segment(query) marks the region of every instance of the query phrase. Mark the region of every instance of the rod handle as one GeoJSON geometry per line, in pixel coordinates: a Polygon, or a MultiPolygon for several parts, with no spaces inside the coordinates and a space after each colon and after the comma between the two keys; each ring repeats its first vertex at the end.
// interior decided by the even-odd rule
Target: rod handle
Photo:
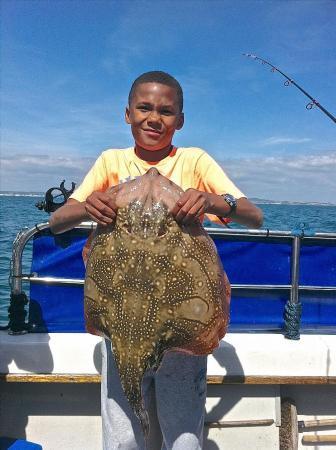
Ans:
{"type": "Polygon", "coordinates": [[[336,443],[336,435],[304,435],[302,438],[302,443],[305,444],[310,443],[336,443]]]}
{"type": "Polygon", "coordinates": [[[299,428],[310,428],[315,427],[332,426],[336,426],[336,419],[319,419],[315,420],[306,420],[300,421],[298,422],[299,428]]]}
{"type": "Polygon", "coordinates": [[[236,427],[259,426],[264,426],[271,425],[275,422],[274,421],[273,419],[261,419],[257,420],[247,420],[227,421],[223,421],[205,422],[205,427],[212,428],[236,427]]]}

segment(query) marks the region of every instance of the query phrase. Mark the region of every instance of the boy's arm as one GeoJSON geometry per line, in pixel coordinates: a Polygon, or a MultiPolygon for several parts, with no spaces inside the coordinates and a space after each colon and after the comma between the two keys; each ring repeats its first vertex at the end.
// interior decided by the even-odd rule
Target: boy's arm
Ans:
{"type": "Polygon", "coordinates": [[[110,189],[107,193],[95,191],[83,202],[70,198],[65,205],[56,210],[52,215],[49,221],[51,231],[56,234],[61,233],[73,228],[78,225],[83,221],[88,220],[92,220],[101,225],[107,225],[111,223],[115,220],[117,208],[115,202],[115,194],[119,188],[117,187],[110,189]]]}
{"type": "Polygon", "coordinates": [[[252,228],[260,228],[263,223],[263,213],[261,209],[256,206],[245,197],[239,198],[237,201],[237,207],[234,212],[230,213],[230,207],[221,195],[211,194],[208,193],[209,201],[209,206],[206,212],[215,215],[219,217],[230,217],[233,221],[245,226],[252,228]]]}
{"type": "Polygon", "coordinates": [[[70,198],[66,203],[66,204],[56,210],[50,217],[49,224],[51,231],[55,234],[61,233],[73,228],[83,221],[88,220],[88,217],[85,208],[84,203],[79,202],[76,200],[70,198]]]}
{"type": "Polygon", "coordinates": [[[172,211],[173,216],[175,217],[176,221],[184,224],[191,223],[196,219],[205,213],[212,214],[221,217],[230,217],[236,222],[251,228],[261,228],[263,221],[263,215],[262,211],[246,198],[241,198],[237,200],[237,209],[230,215],[230,207],[221,195],[199,191],[195,189],[188,189],[181,197],[172,211]]]}
{"type": "Polygon", "coordinates": [[[203,150],[201,155],[198,159],[195,169],[195,189],[188,189],[182,196],[172,212],[176,215],[176,220],[185,223],[191,222],[205,213],[213,215],[221,218],[230,217],[233,221],[251,228],[261,228],[263,220],[263,214],[261,210],[248,200],[245,196],[230,179],[216,161],[205,152],[203,150]],[[237,200],[237,207],[235,211],[230,214],[230,207],[222,196],[223,192],[233,195],[237,200]]]}

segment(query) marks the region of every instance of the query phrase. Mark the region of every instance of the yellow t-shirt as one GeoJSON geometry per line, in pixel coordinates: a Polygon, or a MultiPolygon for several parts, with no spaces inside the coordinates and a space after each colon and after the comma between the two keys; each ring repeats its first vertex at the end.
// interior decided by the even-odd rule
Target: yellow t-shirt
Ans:
{"type": "MultiPolygon", "coordinates": [[[[201,191],[219,194],[230,193],[236,198],[245,197],[243,193],[238,189],[212,157],[211,157],[202,149],[193,147],[185,148],[180,147],[174,148],[170,154],[162,160],[156,163],[150,163],[141,159],[135,154],[134,147],[123,149],[110,149],[105,151],[101,154],[80,185],[70,197],[81,202],[85,201],[88,196],[94,191],[105,191],[109,188],[120,183],[125,182],[145,174],[151,167],[155,167],[164,176],[170,179],[185,191],[189,188],[193,188],[201,191]]],[[[217,217],[210,214],[206,216],[213,221],[220,222],[217,217]]]]}

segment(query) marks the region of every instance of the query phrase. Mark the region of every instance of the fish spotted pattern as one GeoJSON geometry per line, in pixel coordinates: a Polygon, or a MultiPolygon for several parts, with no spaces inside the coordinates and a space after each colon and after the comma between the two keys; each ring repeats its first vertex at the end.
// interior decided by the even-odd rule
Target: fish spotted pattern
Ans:
{"type": "Polygon", "coordinates": [[[148,416],[144,408],[141,393],[141,381],[147,369],[158,370],[165,351],[176,350],[196,355],[209,354],[217,347],[227,328],[230,291],[229,283],[223,270],[213,242],[199,223],[181,227],[175,221],[169,212],[181,194],[181,189],[154,169],[150,169],[144,176],[124,184],[111,195],[115,195],[118,211],[116,222],[113,226],[99,228],[93,241],[87,265],[84,295],[86,325],[89,332],[107,337],[111,342],[123,389],[131,406],[141,422],[146,436],[149,428],[148,416]]]}

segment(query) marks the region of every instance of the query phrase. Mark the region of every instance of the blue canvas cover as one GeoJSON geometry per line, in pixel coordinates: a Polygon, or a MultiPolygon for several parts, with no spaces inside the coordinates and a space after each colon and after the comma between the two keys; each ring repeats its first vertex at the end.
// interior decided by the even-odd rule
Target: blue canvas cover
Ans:
{"type": "MultiPolygon", "coordinates": [[[[290,284],[291,239],[281,240],[271,238],[264,240],[259,238],[242,236],[226,237],[213,237],[223,265],[231,284],[256,285],[286,285],[290,284]]],[[[279,330],[283,328],[283,310],[288,297],[288,292],[279,290],[274,292],[259,290],[234,289],[232,293],[230,312],[231,310],[230,331],[253,330],[279,330]]]]}
{"type": "MultiPolygon", "coordinates": [[[[30,283],[30,292],[29,323],[35,332],[81,332],[85,331],[83,311],[83,286],[36,284],[30,283]]],[[[33,245],[33,254],[31,271],[42,277],[50,276],[63,278],[84,279],[85,275],[85,269],[82,257],[82,250],[89,234],[89,230],[81,230],[75,229],[59,235],[54,235],[47,229],[34,236],[33,245]]]]}
{"type": "MultiPolygon", "coordinates": [[[[336,240],[327,240],[305,239],[304,244],[301,249],[301,258],[299,284],[309,286],[317,286],[336,287],[336,240]]],[[[325,292],[322,294],[315,292],[302,292],[300,296],[304,306],[303,311],[303,328],[310,329],[324,329],[332,332],[336,332],[336,291],[332,292],[325,292]]]]}
{"type": "MultiPolygon", "coordinates": [[[[291,262],[292,238],[285,238],[242,236],[212,236],[231,284],[266,285],[291,285],[291,262]]],[[[29,320],[35,332],[81,332],[85,330],[83,314],[83,286],[49,285],[30,283],[30,303],[29,320]]],[[[81,279],[85,278],[85,270],[81,255],[83,246],[90,231],[77,229],[57,236],[52,235],[49,230],[42,231],[34,237],[32,271],[39,276],[48,276],[81,279]]],[[[234,289],[232,293],[230,331],[282,330],[284,325],[283,314],[285,304],[289,297],[289,290],[269,290],[234,289]]],[[[300,285],[336,286],[336,240],[303,239],[301,245],[300,285]]],[[[330,292],[321,294],[300,291],[300,297],[303,307],[301,331],[315,329],[336,331],[336,304],[335,293],[330,292]]]]}
{"type": "Polygon", "coordinates": [[[22,439],[18,439],[7,437],[0,437],[0,450],[42,450],[42,446],[38,444],[28,441],[22,439]]]}

